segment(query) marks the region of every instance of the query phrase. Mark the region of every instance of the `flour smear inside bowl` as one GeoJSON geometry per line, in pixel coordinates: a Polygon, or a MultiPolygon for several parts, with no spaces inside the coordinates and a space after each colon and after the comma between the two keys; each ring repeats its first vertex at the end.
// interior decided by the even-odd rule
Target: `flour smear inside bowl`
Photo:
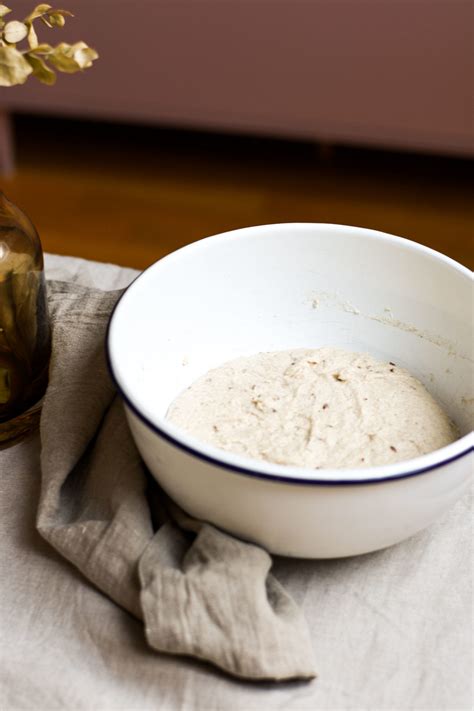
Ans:
{"type": "Polygon", "coordinates": [[[454,441],[459,435],[450,419],[421,383],[404,369],[391,362],[381,362],[368,355],[328,347],[263,353],[230,361],[208,372],[177,397],[169,409],[167,416],[173,423],[205,442],[227,451],[276,464],[298,466],[315,469],[328,468],[356,468],[389,464],[429,453],[454,441]]]}

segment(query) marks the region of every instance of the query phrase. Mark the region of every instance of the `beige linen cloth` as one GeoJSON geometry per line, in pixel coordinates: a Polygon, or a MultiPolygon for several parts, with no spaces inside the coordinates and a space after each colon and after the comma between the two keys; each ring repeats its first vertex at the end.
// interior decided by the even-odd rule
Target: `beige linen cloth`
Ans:
{"type": "Polygon", "coordinates": [[[272,559],[264,549],[243,542],[210,526],[190,519],[174,505],[166,507],[166,498],[147,474],[131,437],[121,402],[106,367],[105,336],[111,312],[122,291],[101,291],[65,282],[50,282],[48,288],[53,343],[49,381],[40,422],[42,483],[37,523],[40,534],[104,593],[135,616],[144,620],[147,641],[157,651],[189,655],[208,661],[237,676],[252,679],[274,679],[311,678],[315,676],[311,639],[300,609],[269,571],[272,559]],[[189,528],[196,533],[188,537],[181,528],[189,528]],[[177,526],[165,512],[172,509],[177,526]]]}
{"type": "MultiPolygon", "coordinates": [[[[272,573],[303,611],[317,662],[318,679],[311,681],[249,683],[188,657],[154,652],[144,637],[143,622],[113,603],[50,546],[35,529],[41,485],[39,436],[0,453],[0,707],[2,711],[157,711],[319,711],[467,711],[472,708],[472,496],[469,492],[432,526],[407,541],[383,551],[347,559],[314,561],[274,558],[272,573]]],[[[48,277],[104,289],[118,289],[127,285],[137,272],[109,265],[46,255],[48,277]]],[[[95,373],[89,373],[82,387],[92,386],[95,373]]],[[[63,525],[67,527],[75,512],[69,511],[63,525]]],[[[55,440],[60,445],[61,422],[55,440]]],[[[104,525],[97,515],[97,527],[104,525]]]]}

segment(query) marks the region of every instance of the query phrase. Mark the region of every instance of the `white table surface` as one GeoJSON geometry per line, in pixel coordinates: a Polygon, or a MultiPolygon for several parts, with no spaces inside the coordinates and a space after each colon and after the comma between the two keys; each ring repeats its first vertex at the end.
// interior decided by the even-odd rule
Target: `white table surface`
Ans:
{"type": "MultiPolygon", "coordinates": [[[[275,560],[274,572],[304,610],[312,636],[320,676],[310,683],[249,683],[233,680],[211,667],[192,660],[161,655],[147,648],[141,624],[102,595],[42,540],[34,529],[40,482],[38,436],[0,453],[0,707],[1,711],[70,709],[203,710],[248,711],[252,709],[311,710],[394,710],[417,709],[453,711],[472,708],[472,492],[459,501],[442,519],[410,540],[386,550],[359,557],[330,561],[275,560]]],[[[75,259],[46,255],[47,276],[106,289],[124,287],[136,273],[132,270],[75,259]]]]}

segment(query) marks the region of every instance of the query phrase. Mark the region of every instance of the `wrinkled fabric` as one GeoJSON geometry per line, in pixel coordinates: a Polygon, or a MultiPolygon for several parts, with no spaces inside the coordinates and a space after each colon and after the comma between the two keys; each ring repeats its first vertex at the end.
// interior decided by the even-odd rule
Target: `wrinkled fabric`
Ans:
{"type": "MultiPolygon", "coordinates": [[[[124,611],[65,560],[36,532],[35,523],[41,484],[39,439],[37,435],[10,449],[0,452],[0,709],[7,711],[224,711],[361,711],[471,711],[473,706],[472,685],[472,577],[473,535],[472,492],[468,492],[450,510],[427,529],[399,545],[359,557],[313,561],[274,557],[272,572],[304,612],[317,661],[318,677],[314,682],[252,683],[219,673],[216,667],[191,658],[154,652],[146,641],[142,621],[124,611]]],[[[122,289],[137,275],[134,271],[78,259],[45,255],[48,277],[104,289],[122,289]]],[[[172,511],[181,528],[189,524],[172,511]]]]}
{"type": "Polygon", "coordinates": [[[310,637],[300,609],[270,573],[271,557],[262,548],[242,542],[208,525],[187,522],[198,533],[186,535],[174,522],[164,520],[155,532],[151,507],[166,512],[166,498],[147,474],[129,432],[121,402],[107,370],[104,343],[110,313],[121,291],[101,291],[63,282],[49,282],[49,296],[53,333],[53,349],[48,386],[40,423],[42,486],[37,521],[38,532],[65,558],[75,565],[83,575],[115,602],[143,621],[149,646],[162,652],[192,656],[212,663],[235,676],[252,679],[310,679],[316,675],[310,637]],[[154,487],[152,500],[148,495],[148,488],[154,487]]]}

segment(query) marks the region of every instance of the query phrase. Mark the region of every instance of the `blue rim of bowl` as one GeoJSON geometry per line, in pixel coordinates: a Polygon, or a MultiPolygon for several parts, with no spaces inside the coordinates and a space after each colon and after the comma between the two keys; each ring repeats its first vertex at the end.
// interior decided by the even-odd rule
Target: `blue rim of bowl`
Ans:
{"type": "MultiPolygon", "coordinates": [[[[120,303],[130,288],[160,259],[142,272],[127,286],[115,304],[110,315],[106,331],[105,346],[106,363],[112,380],[121,397],[127,406],[149,429],[176,448],[181,450],[205,462],[225,469],[236,474],[267,481],[304,486],[317,486],[321,487],[369,485],[399,480],[425,474],[445,466],[464,457],[474,451],[474,445],[468,445],[466,449],[436,463],[397,475],[370,477],[362,479],[339,478],[330,480],[314,478],[302,478],[257,471],[251,468],[232,464],[217,457],[213,457],[204,453],[198,449],[182,442],[166,432],[144,415],[126,394],[120,385],[115,375],[111,360],[110,337],[111,326],[116,311],[120,303]]],[[[436,251],[425,247],[428,251],[440,255],[436,251]]]]}
{"type": "Polygon", "coordinates": [[[470,446],[453,456],[431,465],[401,474],[382,477],[368,477],[362,480],[358,479],[340,478],[332,480],[324,480],[316,478],[306,479],[256,471],[248,467],[238,466],[208,455],[199,450],[181,442],[164,431],[141,412],[125,393],[118,382],[112,366],[110,350],[110,329],[115,312],[121,300],[130,287],[141,276],[138,276],[123,293],[115,304],[110,316],[106,333],[105,345],[107,366],[113,382],[121,397],[127,406],[149,429],[175,447],[201,460],[240,475],[280,483],[310,486],[342,486],[367,485],[388,482],[408,478],[427,473],[445,466],[467,455],[474,450],[474,446],[470,446]]]}

